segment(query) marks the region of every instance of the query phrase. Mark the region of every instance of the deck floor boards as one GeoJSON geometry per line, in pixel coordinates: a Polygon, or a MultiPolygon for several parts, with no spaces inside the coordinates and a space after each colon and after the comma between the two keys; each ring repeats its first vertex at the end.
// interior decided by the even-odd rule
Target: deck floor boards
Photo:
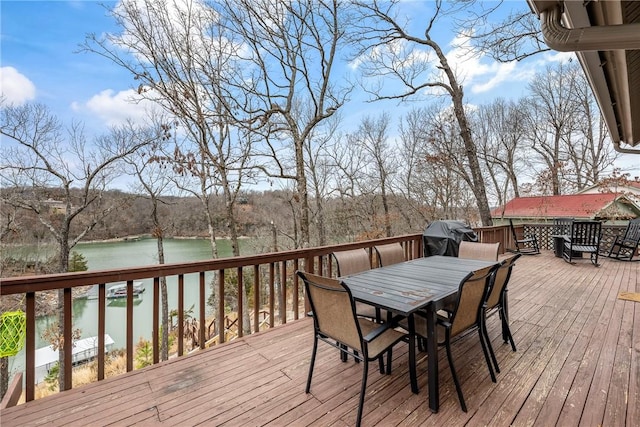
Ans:
{"type": "MultiPolygon", "coordinates": [[[[439,351],[441,407],[437,415],[428,410],[426,353],[417,353],[420,394],[411,393],[408,380],[407,345],[402,342],[394,351],[392,375],[379,374],[377,363],[370,363],[368,384],[363,415],[363,426],[425,426],[429,425],[474,426],[640,426],[640,303],[617,299],[620,291],[640,292],[640,263],[621,262],[603,258],[599,269],[585,259],[570,265],[546,250],[542,255],[521,257],[517,262],[509,288],[510,323],[517,347],[516,353],[502,340],[498,315],[488,318],[488,329],[501,370],[495,383],[491,382],[476,333],[453,344],[453,356],[468,406],[467,414],[461,411],[444,351],[439,351]]],[[[304,394],[312,343],[312,320],[307,318],[187,356],[4,410],[0,414],[1,426],[71,425],[156,426],[351,426],[355,422],[362,366],[351,359],[342,364],[336,349],[320,342],[310,394],[304,394]]]]}

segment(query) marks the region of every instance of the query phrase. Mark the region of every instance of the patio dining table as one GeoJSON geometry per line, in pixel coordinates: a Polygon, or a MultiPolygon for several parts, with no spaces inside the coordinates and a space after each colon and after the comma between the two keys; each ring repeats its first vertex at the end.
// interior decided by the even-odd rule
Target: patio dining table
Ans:
{"type": "Polygon", "coordinates": [[[456,299],[459,283],[470,273],[496,264],[496,262],[467,259],[444,256],[430,256],[388,266],[373,269],[340,278],[350,290],[355,300],[372,305],[391,312],[396,316],[406,317],[409,331],[409,364],[411,388],[414,393],[419,393],[416,369],[414,313],[422,310],[427,318],[427,336],[429,407],[435,413],[439,408],[439,390],[436,323],[438,310],[442,309],[447,302],[456,299]]]}

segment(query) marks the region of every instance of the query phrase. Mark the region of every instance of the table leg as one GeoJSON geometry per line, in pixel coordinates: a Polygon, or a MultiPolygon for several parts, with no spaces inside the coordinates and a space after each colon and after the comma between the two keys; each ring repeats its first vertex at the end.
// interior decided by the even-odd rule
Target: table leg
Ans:
{"type": "Polygon", "coordinates": [[[432,412],[436,413],[439,409],[439,389],[438,366],[438,356],[437,339],[436,324],[437,314],[433,305],[434,304],[429,304],[426,311],[427,317],[427,342],[428,364],[428,377],[429,399],[429,406],[432,412]]]}
{"type": "Polygon", "coordinates": [[[411,388],[412,392],[417,394],[419,391],[417,380],[416,357],[416,353],[415,344],[416,340],[414,315],[412,313],[408,318],[409,340],[409,365],[411,388]]]}

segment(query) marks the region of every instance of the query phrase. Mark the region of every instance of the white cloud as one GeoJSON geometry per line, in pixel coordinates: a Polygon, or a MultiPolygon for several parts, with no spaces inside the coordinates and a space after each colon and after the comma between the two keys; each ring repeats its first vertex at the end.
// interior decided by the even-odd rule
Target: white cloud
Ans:
{"type": "Polygon", "coordinates": [[[486,82],[473,85],[471,89],[473,93],[483,93],[495,88],[505,81],[509,80],[513,80],[514,72],[517,64],[515,61],[510,63],[501,64],[496,67],[497,69],[491,78],[486,82]]]}
{"type": "Polygon", "coordinates": [[[0,95],[5,98],[8,103],[16,105],[21,105],[35,98],[36,90],[35,85],[28,78],[12,67],[0,67],[0,95]]]}
{"type": "Polygon", "coordinates": [[[150,101],[142,99],[133,89],[117,92],[107,89],[90,98],[87,102],[83,104],[76,102],[72,103],[72,109],[77,112],[87,112],[97,116],[105,122],[109,126],[122,124],[129,120],[136,122],[143,122],[148,116],[148,112],[153,108],[154,104],[150,101]]]}
{"type": "MultiPolygon", "coordinates": [[[[473,47],[467,34],[461,33],[454,38],[451,43],[452,48],[446,55],[450,65],[456,73],[460,83],[464,83],[466,88],[470,88],[470,92],[476,94],[486,93],[509,84],[518,83],[522,87],[534,76],[540,64],[514,61],[503,63],[495,60],[473,47]]],[[[566,57],[552,56],[544,59],[543,62],[566,60],[566,57]]]]}

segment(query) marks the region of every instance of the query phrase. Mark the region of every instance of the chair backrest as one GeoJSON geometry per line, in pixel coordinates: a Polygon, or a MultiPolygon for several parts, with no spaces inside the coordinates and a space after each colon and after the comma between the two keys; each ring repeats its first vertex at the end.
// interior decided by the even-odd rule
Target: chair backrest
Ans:
{"type": "Polygon", "coordinates": [[[501,301],[501,297],[507,286],[510,279],[515,262],[522,254],[518,253],[502,261],[499,268],[496,270],[494,279],[487,300],[486,305],[487,309],[491,309],[497,306],[501,301]]]}
{"type": "Polygon", "coordinates": [[[602,223],[599,221],[574,221],[572,224],[570,233],[571,245],[576,245],[595,246],[599,245],[601,234],[601,227],[602,223]]]}
{"type": "Polygon", "coordinates": [[[493,280],[494,272],[498,267],[498,265],[488,267],[484,268],[468,275],[462,280],[459,286],[457,303],[450,319],[451,324],[450,335],[452,337],[468,329],[477,323],[487,295],[493,280]]]}
{"type": "Polygon", "coordinates": [[[623,238],[622,237],[623,242],[626,242],[638,245],[640,241],[640,218],[630,220],[625,231],[623,238]]]}
{"type": "Polygon", "coordinates": [[[356,318],[354,302],[349,289],[339,280],[304,272],[298,271],[298,276],[303,280],[306,293],[313,313],[314,325],[317,333],[347,345],[353,349],[362,351],[362,345],[361,332],[356,318]]]}
{"type": "Polygon", "coordinates": [[[474,259],[492,261],[497,261],[499,251],[500,243],[483,243],[463,241],[460,243],[458,257],[468,259],[474,259]]]}
{"type": "Polygon", "coordinates": [[[404,251],[400,243],[394,243],[388,244],[375,246],[375,250],[377,254],[378,258],[378,262],[380,266],[386,266],[406,261],[404,251]]]}
{"type": "Polygon", "coordinates": [[[371,269],[371,264],[369,255],[366,249],[362,248],[358,249],[333,252],[332,254],[336,262],[337,268],[337,276],[345,276],[357,273],[371,269]]]}
{"type": "Polygon", "coordinates": [[[569,235],[571,229],[571,225],[575,219],[572,217],[559,217],[554,219],[553,235],[569,235]]]}
{"type": "Polygon", "coordinates": [[[514,242],[514,243],[518,244],[516,243],[520,240],[522,240],[522,236],[519,236],[513,223],[512,219],[509,219],[510,228],[514,242]]]}

